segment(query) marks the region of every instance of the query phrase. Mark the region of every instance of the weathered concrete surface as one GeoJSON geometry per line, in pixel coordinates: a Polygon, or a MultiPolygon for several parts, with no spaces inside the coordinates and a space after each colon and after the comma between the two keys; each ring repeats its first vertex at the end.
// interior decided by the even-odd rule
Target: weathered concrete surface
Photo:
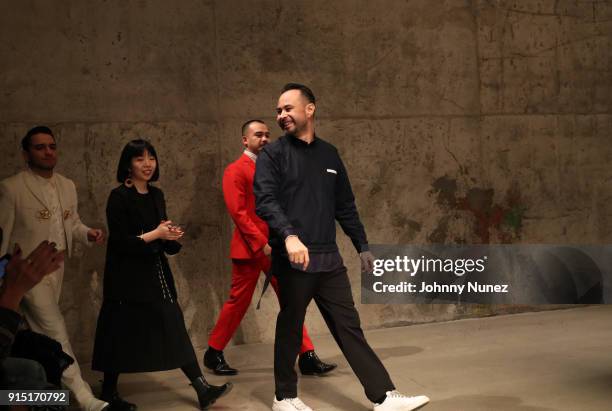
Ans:
{"type": "MultiPolygon", "coordinates": [[[[425,411],[609,411],[612,394],[610,390],[612,361],[609,355],[609,343],[612,333],[609,324],[612,306],[599,306],[581,309],[553,311],[457,321],[369,331],[366,336],[388,370],[398,390],[409,395],[426,394],[432,399],[425,411]]],[[[229,348],[227,353],[242,373],[231,379],[235,390],[215,404],[215,410],[269,411],[274,393],[273,380],[273,348],[271,344],[249,344],[229,348]]],[[[324,378],[301,377],[299,384],[299,396],[306,403],[319,411],[364,411],[372,409],[358,380],[330,335],[317,338],[320,355],[339,364],[338,370],[324,378]]],[[[170,372],[127,375],[122,375],[119,387],[124,397],[146,411],[166,410],[185,411],[194,409],[195,395],[180,370],[170,372]]],[[[209,380],[219,383],[225,379],[207,373],[209,380]]],[[[94,388],[100,387],[95,375],[89,375],[94,388]]]]}
{"type": "MultiPolygon", "coordinates": [[[[53,2],[31,0],[0,2],[0,134],[5,152],[0,177],[11,175],[22,167],[17,144],[28,127],[45,122],[56,130],[61,152],[59,171],[76,180],[83,220],[94,227],[105,225],[104,208],[122,145],[140,135],[151,139],[160,153],[161,182],[172,218],[188,226],[184,250],[172,261],[193,342],[202,348],[230,285],[227,251],[231,228],[221,197],[220,180],[224,166],[240,154],[239,127],[245,119],[256,117],[272,122],[279,88],[290,80],[310,84],[318,97],[318,134],[337,145],[344,157],[371,243],[497,243],[506,242],[591,243],[610,242],[612,230],[612,145],[608,144],[612,128],[612,3],[603,1],[442,1],[433,6],[431,1],[297,1],[290,4],[268,1],[75,1],[53,2]]],[[[75,346],[83,360],[89,357],[99,303],[104,249],[81,249],[69,264],[62,303],[75,346]]],[[[359,306],[365,329],[523,310],[530,307],[460,306],[404,306],[359,306]]],[[[249,312],[234,342],[272,341],[277,304],[271,292],[264,299],[261,310],[249,312]]],[[[356,291],[360,282],[351,242],[339,234],[341,247],[356,291]]],[[[315,307],[307,319],[313,335],[327,331],[315,307]]]]}

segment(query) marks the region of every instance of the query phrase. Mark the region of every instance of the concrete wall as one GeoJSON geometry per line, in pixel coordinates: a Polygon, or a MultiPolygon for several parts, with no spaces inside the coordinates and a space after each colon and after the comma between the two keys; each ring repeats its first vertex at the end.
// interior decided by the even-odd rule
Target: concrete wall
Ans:
{"type": "MultiPolygon", "coordinates": [[[[188,226],[183,253],[171,261],[194,344],[203,347],[230,285],[227,251],[232,226],[224,208],[220,187],[221,170],[241,152],[239,125],[248,118],[264,118],[277,131],[273,117],[279,88],[289,80],[310,84],[318,98],[318,134],[338,146],[344,158],[371,243],[463,243],[538,242],[599,243],[612,241],[612,145],[609,138],[612,131],[612,3],[605,1],[567,0],[463,1],[457,0],[363,1],[237,1],[7,0],[0,2],[0,136],[4,150],[0,179],[22,169],[18,146],[21,136],[34,124],[48,124],[56,131],[61,155],[58,170],[77,182],[82,219],[92,226],[105,226],[104,210],[121,148],[131,137],[148,137],[160,152],[161,180],[172,219],[188,226]]],[[[79,249],[70,262],[61,302],[75,347],[83,361],[89,358],[100,299],[104,248],[79,249]]],[[[358,306],[366,329],[528,309],[535,307],[452,306],[358,306]]],[[[272,341],[277,303],[269,292],[259,312],[249,311],[234,342],[272,341]]],[[[349,241],[340,235],[340,244],[359,299],[358,263],[349,241]]],[[[306,319],[313,335],[328,332],[315,308],[306,319]]]]}

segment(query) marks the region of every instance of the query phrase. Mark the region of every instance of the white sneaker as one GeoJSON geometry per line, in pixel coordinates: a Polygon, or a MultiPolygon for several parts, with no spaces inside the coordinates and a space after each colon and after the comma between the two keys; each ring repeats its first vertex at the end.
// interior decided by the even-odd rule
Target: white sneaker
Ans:
{"type": "Polygon", "coordinates": [[[428,397],[423,395],[411,397],[404,396],[396,390],[386,392],[387,397],[383,403],[374,405],[373,410],[376,411],[410,411],[419,409],[426,405],[429,401],[428,397]]]}
{"type": "Polygon", "coordinates": [[[272,407],[272,411],[297,411],[295,410],[304,411],[313,411],[313,409],[308,406],[301,401],[298,397],[292,398],[286,398],[281,401],[278,401],[275,396],[272,407]]]}

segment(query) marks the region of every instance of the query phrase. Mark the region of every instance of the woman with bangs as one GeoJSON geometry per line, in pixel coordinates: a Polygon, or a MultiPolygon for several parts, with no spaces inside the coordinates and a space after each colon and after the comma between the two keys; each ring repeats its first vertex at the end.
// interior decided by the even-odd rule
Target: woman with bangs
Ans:
{"type": "Polygon", "coordinates": [[[183,313],[178,303],[176,288],[166,256],[177,254],[182,246],[177,242],[184,234],[182,229],[168,220],[163,192],[150,183],[158,180],[160,171],[157,154],[153,146],[146,139],[131,140],[122,151],[117,171],[117,181],[121,184],[110,192],[106,211],[109,233],[104,279],[103,302],[98,319],[92,365],[92,369],[104,372],[104,377],[101,398],[109,403],[112,411],[133,411],[137,406],[122,399],[116,389],[120,373],[151,372],[180,368],[190,381],[197,394],[201,409],[206,409],[220,397],[231,390],[230,382],[218,387],[208,384],[202,373],[184,323],[183,313]]]}

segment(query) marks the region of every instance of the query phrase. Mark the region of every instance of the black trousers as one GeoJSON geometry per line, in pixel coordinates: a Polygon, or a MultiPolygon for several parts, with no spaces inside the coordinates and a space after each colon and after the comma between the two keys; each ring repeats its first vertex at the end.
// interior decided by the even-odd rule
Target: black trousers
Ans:
{"type": "Polygon", "coordinates": [[[274,266],[274,273],[278,279],[281,308],[277,318],[274,354],[275,391],[278,398],[292,398],[297,396],[297,375],[294,369],[302,338],[302,330],[307,307],[313,297],[332,335],[361,383],[369,400],[373,402],[385,396],[386,392],[395,389],[388,373],[379,359],[367,342],[362,331],[358,313],[355,308],[346,267],[342,266],[336,270],[329,272],[308,273],[292,269],[288,263],[281,263],[274,266]]]}

